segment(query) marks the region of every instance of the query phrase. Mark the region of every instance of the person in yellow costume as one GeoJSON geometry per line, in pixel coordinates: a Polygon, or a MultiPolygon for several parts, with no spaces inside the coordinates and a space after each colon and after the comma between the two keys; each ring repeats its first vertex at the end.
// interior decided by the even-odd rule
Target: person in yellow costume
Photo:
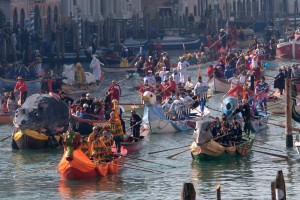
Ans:
{"type": "Polygon", "coordinates": [[[113,144],[113,139],[109,136],[107,131],[103,131],[102,135],[104,135],[101,138],[102,142],[104,143],[106,147],[104,151],[104,155],[105,159],[107,162],[111,160],[112,158],[112,154],[111,147],[113,144]]]}
{"type": "Polygon", "coordinates": [[[99,134],[100,134],[100,129],[102,129],[98,126],[94,126],[93,129],[93,131],[89,136],[87,141],[88,145],[88,149],[90,156],[92,153],[92,148],[91,150],[92,144],[92,143],[95,139],[95,136],[99,134]]]}
{"type": "Polygon", "coordinates": [[[75,66],[75,81],[79,84],[85,84],[86,80],[85,73],[82,65],[80,65],[82,64],[78,62],[75,66]]]}
{"type": "Polygon", "coordinates": [[[118,101],[115,98],[112,102],[113,105],[112,108],[113,111],[110,114],[110,120],[109,118],[110,126],[110,130],[114,140],[117,151],[117,153],[120,153],[121,151],[121,143],[123,140],[124,134],[121,122],[119,115],[118,108],[117,103],[118,105],[118,101]]]}
{"type": "Polygon", "coordinates": [[[100,133],[99,133],[95,135],[94,140],[91,145],[91,149],[92,153],[91,155],[95,164],[99,164],[105,162],[106,162],[105,154],[106,150],[106,146],[101,137],[100,133]]]}

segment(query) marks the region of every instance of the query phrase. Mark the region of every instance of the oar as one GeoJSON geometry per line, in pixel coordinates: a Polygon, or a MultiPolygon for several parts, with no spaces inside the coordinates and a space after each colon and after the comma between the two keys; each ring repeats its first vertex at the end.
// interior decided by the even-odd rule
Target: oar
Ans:
{"type": "Polygon", "coordinates": [[[131,169],[143,171],[152,173],[156,173],[156,172],[149,170],[142,169],[133,167],[123,166],[123,167],[131,169]]]}
{"type": "Polygon", "coordinates": [[[275,151],[280,152],[284,152],[284,151],[276,149],[268,148],[260,146],[254,145],[253,144],[254,147],[263,149],[275,151]]]}
{"type": "Polygon", "coordinates": [[[165,158],[170,159],[171,159],[171,158],[183,153],[190,150],[191,149],[187,149],[183,151],[169,156],[165,158]]]}
{"type": "Polygon", "coordinates": [[[148,170],[152,170],[154,172],[165,173],[163,171],[155,170],[143,167],[133,164],[129,163],[131,164],[127,163],[123,163],[130,166],[137,167],[141,169],[148,170]]]}
{"type": "Polygon", "coordinates": [[[264,154],[273,156],[281,158],[288,159],[288,156],[276,154],[262,151],[258,150],[256,150],[252,149],[253,152],[256,152],[264,154]]]}
{"type": "Polygon", "coordinates": [[[172,168],[176,168],[176,167],[169,165],[159,163],[152,161],[146,160],[139,158],[127,156],[126,157],[130,159],[142,161],[155,164],[163,166],[171,167],[172,168]]]}
{"type": "Polygon", "coordinates": [[[1,138],[1,142],[2,142],[11,137],[11,135],[8,135],[8,136],[2,139],[1,138]]]}
{"type": "MultiPolygon", "coordinates": [[[[116,84],[119,84],[126,80],[128,80],[128,77],[125,78],[117,82],[116,84]]],[[[107,94],[100,99],[99,101],[101,101],[109,95],[109,93],[107,94]]]]}
{"type": "Polygon", "coordinates": [[[179,147],[168,149],[157,151],[147,153],[149,154],[154,154],[167,151],[174,150],[182,148],[188,147],[191,145],[187,145],[179,147]]]}

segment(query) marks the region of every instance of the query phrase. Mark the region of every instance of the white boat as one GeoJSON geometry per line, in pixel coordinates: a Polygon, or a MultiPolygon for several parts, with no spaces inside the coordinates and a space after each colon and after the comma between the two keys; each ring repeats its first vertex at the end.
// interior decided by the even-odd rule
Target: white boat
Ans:
{"type": "Polygon", "coordinates": [[[210,90],[214,92],[218,92],[227,93],[230,89],[230,83],[225,80],[219,79],[214,76],[216,75],[212,75],[208,80],[207,83],[210,87],[210,90]]]}
{"type": "MultiPolygon", "coordinates": [[[[208,118],[209,111],[207,110],[204,112],[204,116],[200,116],[196,114],[195,118],[191,120],[190,119],[186,120],[176,120],[178,121],[171,120],[166,117],[164,112],[162,108],[159,104],[156,103],[156,96],[152,92],[146,91],[143,95],[143,99],[145,102],[144,110],[143,121],[145,128],[149,129],[150,134],[151,133],[172,133],[182,131],[187,131],[192,130],[195,126],[195,121],[204,119],[208,118]]],[[[196,112],[198,111],[193,111],[196,112]]]]}

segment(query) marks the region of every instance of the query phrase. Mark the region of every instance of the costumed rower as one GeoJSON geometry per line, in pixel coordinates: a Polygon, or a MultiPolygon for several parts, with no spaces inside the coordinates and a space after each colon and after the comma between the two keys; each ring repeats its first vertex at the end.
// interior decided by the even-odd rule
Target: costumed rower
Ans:
{"type": "Polygon", "coordinates": [[[182,84],[185,84],[187,76],[187,69],[189,65],[189,63],[183,58],[185,57],[180,57],[180,61],[178,62],[177,69],[179,71],[180,81],[182,84]]]}
{"type": "Polygon", "coordinates": [[[101,139],[101,134],[100,132],[96,134],[95,133],[94,140],[91,145],[91,149],[92,153],[91,155],[95,164],[99,164],[105,162],[105,158],[104,154],[106,150],[106,146],[104,142],[101,139]]]}
{"type": "Polygon", "coordinates": [[[200,105],[200,110],[203,116],[204,112],[204,107],[206,102],[207,96],[207,92],[210,87],[209,87],[207,83],[202,81],[202,77],[200,75],[198,78],[198,82],[196,84],[194,88],[194,95],[196,95],[200,105]]]}
{"type": "Polygon", "coordinates": [[[267,113],[267,104],[268,94],[270,86],[266,81],[265,83],[265,77],[263,76],[261,76],[260,81],[261,82],[257,84],[255,90],[255,94],[262,110],[262,111],[266,111],[267,113]]]}
{"type": "Polygon", "coordinates": [[[111,94],[111,100],[114,100],[115,99],[119,101],[121,96],[121,87],[117,84],[115,80],[112,80],[112,83],[108,89],[108,94],[111,94]]]}
{"type": "Polygon", "coordinates": [[[14,89],[14,93],[18,91],[19,89],[20,93],[19,97],[21,101],[21,106],[24,103],[27,97],[27,93],[28,89],[27,88],[26,83],[23,79],[22,76],[18,76],[17,80],[18,80],[16,84],[14,89]]]}
{"type": "Polygon", "coordinates": [[[135,110],[131,110],[130,124],[134,139],[135,142],[139,141],[140,137],[140,130],[142,119],[136,112],[135,110]]]}
{"type": "Polygon", "coordinates": [[[101,141],[105,144],[106,148],[104,150],[104,157],[106,162],[109,162],[112,158],[113,152],[112,154],[111,147],[113,145],[113,141],[111,137],[109,136],[107,131],[103,131],[102,135],[104,136],[101,137],[101,141]]]}
{"type": "Polygon", "coordinates": [[[112,110],[113,110],[110,114],[110,120],[109,118],[110,126],[110,130],[113,137],[113,139],[115,143],[116,148],[118,153],[121,153],[121,143],[123,140],[124,134],[121,122],[119,117],[119,113],[117,107],[117,105],[118,101],[114,99],[112,102],[113,104],[112,110]]]}

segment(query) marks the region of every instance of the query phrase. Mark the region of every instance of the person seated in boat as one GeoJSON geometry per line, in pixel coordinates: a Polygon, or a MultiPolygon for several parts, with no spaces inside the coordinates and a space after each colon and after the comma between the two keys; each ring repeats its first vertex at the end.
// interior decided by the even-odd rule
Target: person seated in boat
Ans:
{"type": "Polygon", "coordinates": [[[170,111],[171,106],[173,103],[173,98],[169,97],[168,100],[163,103],[162,107],[167,117],[170,118],[171,117],[169,112],[167,111],[170,111]]]}
{"type": "Polygon", "coordinates": [[[149,70],[152,71],[153,70],[152,67],[152,61],[151,63],[149,59],[145,59],[144,66],[144,74],[146,74],[149,70]]]}
{"type": "Polygon", "coordinates": [[[231,136],[230,141],[234,142],[234,144],[239,143],[241,141],[242,137],[242,130],[241,126],[239,122],[238,123],[235,117],[234,117],[231,124],[230,125],[230,130],[231,136]]]}
{"type": "Polygon", "coordinates": [[[80,98],[76,103],[77,104],[79,104],[82,108],[83,104],[84,104],[88,101],[86,99],[86,95],[87,94],[83,93],[80,98]]]}
{"type": "Polygon", "coordinates": [[[104,111],[102,107],[97,105],[96,104],[93,111],[93,115],[94,115],[96,119],[100,120],[104,120],[104,111]]]}
{"type": "Polygon", "coordinates": [[[164,88],[165,86],[164,90],[169,92],[170,93],[173,91],[177,91],[177,87],[176,83],[171,75],[170,77],[169,75],[169,81],[165,84],[164,88]]]}
{"type": "Polygon", "coordinates": [[[177,68],[176,70],[174,67],[173,72],[171,76],[176,84],[177,85],[178,85],[180,81],[180,77],[177,68]]]}
{"type": "Polygon", "coordinates": [[[29,64],[27,68],[27,78],[29,79],[33,79],[37,78],[38,74],[37,76],[37,72],[33,62],[29,64]]]}
{"type": "Polygon", "coordinates": [[[187,81],[184,86],[184,90],[188,92],[189,93],[193,90],[194,86],[194,85],[191,81],[191,77],[189,77],[188,76],[187,81]]]}
{"type": "Polygon", "coordinates": [[[89,108],[88,104],[85,103],[80,111],[79,117],[83,119],[90,119],[89,115],[87,111],[89,108]]]}
{"type": "Polygon", "coordinates": [[[180,98],[180,94],[178,93],[176,94],[176,98],[173,102],[171,106],[169,111],[168,112],[171,117],[172,120],[181,120],[185,118],[184,114],[183,113],[184,109],[183,107],[183,103],[181,99],[180,98]]]}
{"type": "Polygon", "coordinates": [[[1,109],[2,107],[2,113],[8,113],[9,111],[8,106],[7,108],[7,104],[9,99],[9,94],[10,93],[6,92],[5,91],[4,96],[1,101],[1,106],[2,104],[1,109]]]}
{"type": "Polygon", "coordinates": [[[232,78],[233,74],[234,74],[234,70],[230,68],[230,65],[228,64],[226,64],[225,67],[224,75],[224,79],[227,80],[231,78],[232,78]]]}
{"type": "Polygon", "coordinates": [[[7,107],[9,112],[13,112],[17,110],[18,106],[15,95],[14,96],[14,92],[10,92],[9,97],[7,103],[7,107]]]}
{"type": "Polygon", "coordinates": [[[131,110],[130,125],[133,136],[135,142],[138,142],[140,139],[140,129],[142,121],[142,118],[137,114],[135,110],[131,110]]]}
{"type": "Polygon", "coordinates": [[[213,65],[209,65],[209,66],[206,70],[206,74],[209,79],[214,73],[214,70],[213,65]]]}
{"type": "Polygon", "coordinates": [[[82,108],[79,104],[77,107],[76,105],[75,113],[71,113],[77,117],[80,117],[80,113],[82,108]]]}
{"type": "Polygon", "coordinates": [[[155,90],[155,88],[154,87],[149,85],[148,82],[148,80],[146,80],[143,86],[142,84],[139,90],[140,93],[142,94],[146,91],[154,92],[155,90]]]}
{"type": "Polygon", "coordinates": [[[65,92],[62,91],[58,94],[60,95],[60,99],[66,103],[68,105],[72,105],[74,101],[75,100],[65,95],[65,92]]]}
{"type": "Polygon", "coordinates": [[[105,144],[106,148],[104,150],[104,157],[106,162],[108,162],[112,160],[113,154],[112,149],[111,151],[111,146],[113,146],[113,140],[109,135],[107,131],[103,131],[101,139],[104,144],[105,144]]]}
{"type": "Polygon", "coordinates": [[[221,145],[225,145],[229,144],[230,137],[229,136],[229,124],[226,122],[222,121],[221,124],[220,135],[216,137],[219,139],[214,140],[217,142],[223,144],[221,145]]]}
{"type": "Polygon", "coordinates": [[[147,80],[148,82],[148,84],[153,87],[155,86],[156,80],[154,76],[153,77],[152,72],[153,71],[149,70],[148,69],[146,77],[144,77],[144,84],[147,80]]]}
{"type": "Polygon", "coordinates": [[[81,146],[79,147],[81,147],[81,151],[86,155],[89,157],[90,156],[89,149],[88,137],[84,136],[82,136],[81,146]]]}
{"type": "Polygon", "coordinates": [[[213,74],[214,74],[216,78],[221,79],[223,78],[223,74],[221,70],[218,66],[215,66],[213,69],[213,74]]]}
{"type": "Polygon", "coordinates": [[[230,65],[232,67],[236,66],[237,57],[235,55],[231,50],[229,50],[227,56],[225,58],[225,63],[230,65]]]}
{"type": "Polygon", "coordinates": [[[255,90],[255,94],[257,98],[259,105],[260,103],[261,110],[267,112],[267,104],[268,94],[270,87],[270,85],[266,82],[265,81],[265,77],[263,76],[261,76],[260,81],[261,82],[257,84],[255,90]]]}
{"type": "Polygon", "coordinates": [[[216,116],[211,124],[211,130],[213,137],[213,138],[217,138],[219,135],[220,137],[221,123],[218,117],[217,118],[216,116]]]}

